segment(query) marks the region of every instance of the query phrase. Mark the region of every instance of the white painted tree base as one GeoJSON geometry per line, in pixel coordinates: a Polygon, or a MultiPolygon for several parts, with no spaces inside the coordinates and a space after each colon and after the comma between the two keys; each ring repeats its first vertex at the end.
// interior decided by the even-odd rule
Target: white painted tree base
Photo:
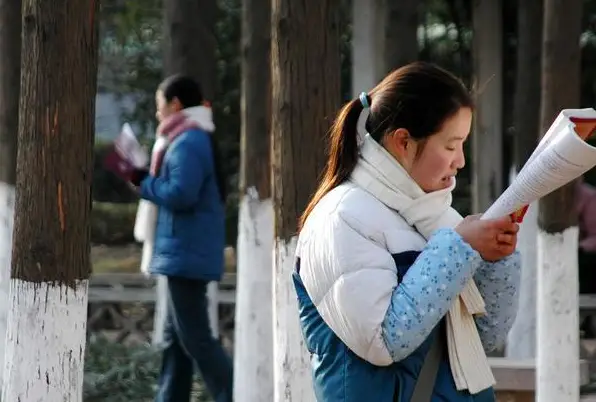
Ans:
{"type": "Polygon", "coordinates": [[[13,186],[6,183],[0,182],[0,392],[2,388],[6,334],[8,313],[9,307],[9,293],[12,246],[12,238],[14,215],[14,204],[15,190],[13,186]]]}
{"type": "Polygon", "coordinates": [[[572,227],[559,234],[548,234],[539,229],[538,234],[538,282],[537,303],[538,307],[537,338],[537,402],[579,402],[580,377],[579,372],[579,322],[578,313],[579,309],[578,260],[577,256],[578,242],[578,227],[572,227]]]}
{"type": "Polygon", "coordinates": [[[538,267],[537,263],[538,211],[539,204],[533,203],[529,208],[520,227],[518,235],[518,249],[522,255],[521,280],[519,293],[519,305],[516,319],[508,337],[506,352],[507,357],[518,359],[534,359],[536,356],[536,319],[537,307],[536,300],[538,267]]]}
{"type": "Polygon", "coordinates": [[[297,298],[291,275],[294,269],[297,237],[293,237],[289,242],[276,238],[274,264],[275,271],[274,295],[274,402],[312,402],[316,401],[313,388],[309,354],[306,348],[300,327],[298,313],[297,298]]]}
{"type": "Polygon", "coordinates": [[[2,393],[2,401],[39,402],[82,402],[84,359],[85,348],[88,292],[88,280],[78,281],[75,290],[67,286],[45,282],[37,284],[16,279],[10,279],[10,307],[5,366],[5,386],[2,393]]]}
{"type": "Polygon", "coordinates": [[[273,400],[273,316],[272,311],[273,287],[272,283],[273,271],[272,263],[274,227],[274,211],[271,199],[260,200],[255,188],[251,188],[241,201],[239,213],[237,284],[235,322],[234,363],[234,401],[239,402],[260,402],[273,400]]]}

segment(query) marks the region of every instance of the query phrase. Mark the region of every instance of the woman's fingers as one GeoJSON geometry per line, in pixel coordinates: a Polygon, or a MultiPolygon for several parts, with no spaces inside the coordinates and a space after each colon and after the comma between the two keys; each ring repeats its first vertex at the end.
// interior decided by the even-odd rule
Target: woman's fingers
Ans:
{"type": "Polygon", "coordinates": [[[497,234],[496,239],[498,243],[503,243],[509,245],[513,245],[516,241],[516,235],[507,233],[499,233],[501,234],[497,234]]]}

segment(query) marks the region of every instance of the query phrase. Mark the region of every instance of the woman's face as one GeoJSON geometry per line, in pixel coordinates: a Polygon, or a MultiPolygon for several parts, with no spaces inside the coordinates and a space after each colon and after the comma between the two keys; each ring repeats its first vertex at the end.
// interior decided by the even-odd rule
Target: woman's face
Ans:
{"type": "Polygon", "coordinates": [[[167,118],[169,116],[181,110],[180,103],[177,98],[173,98],[171,102],[167,102],[166,98],[161,90],[157,90],[155,95],[156,105],[156,119],[160,122],[167,118]]]}
{"type": "Polygon", "coordinates": [[[400,133],[399,129],[392,137],[398,137],[394,140],[388,139],[384,144],[390,153],[394,155],[410,175],[425,192],[432,192],[450,187],[458,171],[465,166],[464,143],[469,136],[472,120],[472,112],[470,108],[461,108],[456,114],[446,120],[439,131],[422,142],[412,139],[406,131],[400,133]]]}

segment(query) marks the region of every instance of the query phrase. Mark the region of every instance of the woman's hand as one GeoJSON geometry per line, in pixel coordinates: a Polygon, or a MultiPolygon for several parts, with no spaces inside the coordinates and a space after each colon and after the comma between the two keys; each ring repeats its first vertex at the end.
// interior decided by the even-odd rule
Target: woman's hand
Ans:
{"type": "Polygon", "coordinates": [[[484,260],[492,262],[497,261],[510,255],[515,251],[517,242],[517,234],[519,230],[519,225],[511,221],[509,216],[497,219],[485,220],[480,220],[480,215],[474,215],[472,216],[467,216],[455,229],[470,246],[476,250],[484,260]]]}
{"type": "Polygon", "coordinates": [[[136,168],[131,172],[130,177],[130,182],[133,186],[138,188],[143,180],[149,175],[149,169],[144,169],[136,168]]]}

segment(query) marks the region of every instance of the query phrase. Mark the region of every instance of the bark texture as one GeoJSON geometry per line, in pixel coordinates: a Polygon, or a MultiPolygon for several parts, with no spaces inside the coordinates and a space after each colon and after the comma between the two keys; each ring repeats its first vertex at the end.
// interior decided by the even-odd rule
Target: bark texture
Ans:
{"type": "Polygon", "coordinates": [[[215,0],[166,0],[164,4],[164,68],[166,75],[179,74],[190,75],[199,81],[203,89],[205,98],[212,102],[217,91],[216,84],[216,50],[217,46],[215,34],[215,26],[217,10],[217,4],[215,0]]]}
{"type": "Polygon", "coordinates": [[[340,104],[340,64],[338,18],[339,0],[327,0],[314,3],[304,0],[274,0],[272,12],[272,69],[273,105],[272,109],[274,206],[276,217],[276,238],[289,239],[296,233],[298,218],[306,206],[315,189],[317,181],[325,163],[325,137],[340,104]]]}
{"type": "Polygon", "coordinates": [[[94,122],[98,49],[96,16],[99,4],[96,0],[87,1],[27,0],[23,2],[22,71],[20,104],[19,143],[17,170],[12,277],[36,283],[53,281],[74,285],[76,280],[88,278],[90,273],[90,237],[89,222],[91,206],[91,187],[93,166],[94,122]]]}

